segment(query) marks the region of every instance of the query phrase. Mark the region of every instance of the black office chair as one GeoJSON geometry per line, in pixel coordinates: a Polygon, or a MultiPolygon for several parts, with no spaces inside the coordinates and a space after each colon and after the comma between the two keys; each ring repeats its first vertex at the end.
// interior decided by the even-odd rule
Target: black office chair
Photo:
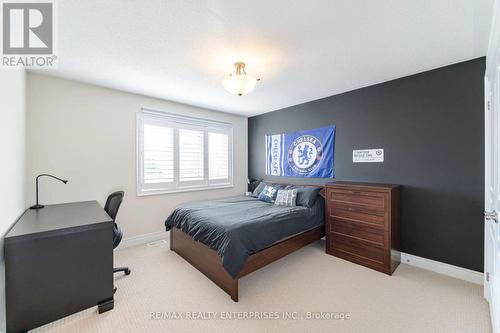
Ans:
{"type": "MultiPolygon", "coordinates": [[[[118,191],[109,195],[106,202],[104,209],[113,220],[115,221],[117,213],[122,202],[124,195],[124,191],[118,191]]],[[[113,248],[116,248],[120,243],[123,235],[122,231],[116,222],[114,222],[113,239],[113,248]]],[[[123,272],[128,276],[131,272],[128,267],[119,267],[113,269],[113,273],[119,272],[123,272]]]]}

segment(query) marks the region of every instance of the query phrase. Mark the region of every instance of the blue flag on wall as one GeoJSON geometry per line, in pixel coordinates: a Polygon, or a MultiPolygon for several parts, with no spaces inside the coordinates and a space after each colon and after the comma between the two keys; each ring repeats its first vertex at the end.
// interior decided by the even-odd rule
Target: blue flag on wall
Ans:
{"type": "Polygon", "coordinates": [[[334,178],[334,153],[335,125],[332,126],[296,132],[271,135],[266,135],[266,175],[296,177],[327,178],[334,178]]]}

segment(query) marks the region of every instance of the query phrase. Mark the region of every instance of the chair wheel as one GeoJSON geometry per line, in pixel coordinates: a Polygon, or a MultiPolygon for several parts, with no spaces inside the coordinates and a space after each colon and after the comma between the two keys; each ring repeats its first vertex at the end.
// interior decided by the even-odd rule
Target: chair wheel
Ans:
{"type": "Polygon", "coordinates": [[[130,275],[131,271],[130,269],[127,269],[124,271],[125,275],[130,275]]]}

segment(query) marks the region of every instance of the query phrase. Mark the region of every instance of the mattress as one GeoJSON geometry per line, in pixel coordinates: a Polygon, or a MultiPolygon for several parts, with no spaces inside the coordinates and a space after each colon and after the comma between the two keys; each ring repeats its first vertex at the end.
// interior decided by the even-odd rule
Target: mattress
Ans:
{"type": "Polygon", "coordinates": [[[318,195],[315,204],[310,208],[303,206],[286,207],[264,202],[252,197],[236,197],[218,200],[189,203],[175,209],[165,222],[166,231],[174,227],[179,229],[190,236],[195,240],[200,242],[215,250],[221,259],[224,269],[234,278],[240,273],[249,255],[268,247],[274,243],[288,237],[324,224],[324,199],[318,195]]]}

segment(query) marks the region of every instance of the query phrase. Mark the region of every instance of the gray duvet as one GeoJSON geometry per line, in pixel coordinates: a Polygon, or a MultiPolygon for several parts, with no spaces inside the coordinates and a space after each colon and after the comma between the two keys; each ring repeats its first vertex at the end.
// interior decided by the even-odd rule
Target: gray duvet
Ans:
{"type": "Polygon", "coordinates": [[[312,209],[304,206],[286,207],[264,202],[251,197],[237,197],[211,201],[196,202],[183,205],[175,209],[165,222],[166,230],[176,227],[191,236],[194,240],[199,241],[216,251],[222,260],[223,266],[234,279],[242,269],[249,255],[263,249],[288,236],[311,229],[324,223],[324,200],[319,194],[312,209]]]}

